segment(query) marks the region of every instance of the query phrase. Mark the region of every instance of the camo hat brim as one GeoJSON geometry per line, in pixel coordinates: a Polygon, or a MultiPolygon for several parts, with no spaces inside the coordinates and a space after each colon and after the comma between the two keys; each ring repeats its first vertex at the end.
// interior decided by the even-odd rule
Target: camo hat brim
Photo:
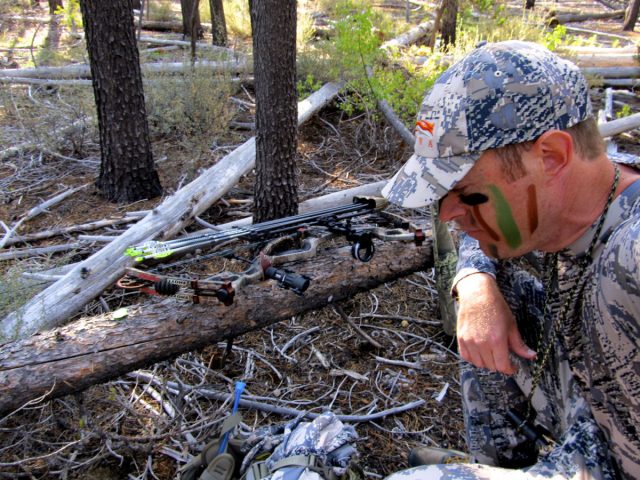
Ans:
{"type": "Polygon", "coordinates": [[[587,82],[577,66],[534,43],[518,41],[508,41],[480,46],[441,75],[423,101],[416,124],[414,154],[383,189],[382,194],[392,203],[409,208],[425,206],[441,198],[465,176],[485,151],[505,146],[534,140],[547,131],[554,129],[564,130],[592,116],[587,82]]]}
{"type": "Polygon", "coordinates": [[[456,183],[464,177],[473,166],[480,154],[472,154],[446,158],[446,160],[435,158],[430,158],[414,154],[385,186],[382,191],[382,195],[392,203],[408,208],[417,208],[428,205],[444,196],[450,190],[454,187],[456,183]]]}

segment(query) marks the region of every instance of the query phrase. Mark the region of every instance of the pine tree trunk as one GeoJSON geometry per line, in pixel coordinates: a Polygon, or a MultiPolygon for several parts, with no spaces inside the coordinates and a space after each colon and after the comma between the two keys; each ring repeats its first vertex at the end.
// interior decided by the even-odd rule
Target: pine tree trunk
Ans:
{"type": "Polygon", "coordinates": [[[250,7],[253,36],[255,87],[256,93],[256,173],[254,222],[261,222],[297,213],[297,181],[295,161],[297,142],[297,111],[295,62],[296,58],[296,0],[250,0],[250,7]]]}
{"type": "Polygon", "coordinates": [[[209,2],[210,6],[212,34],[212,45],[225,46],[227,45],[227,39],[226,20],[225,20],[223,4],[222,0],[210,0],[209,2]]]}
{"type": "Polygon", "coordinates": [[[195,12],[195,35],[197,39],[203,38],[204,31],[202,27],[196,0],[180,0],[183,23],[183,33],[184,37],[192,37],[193,23],[194,21],[193,16],[195,12]]]}
{"type": "Polygon", "coordinates": [[[456,40],[456,29],[458,6],[458,0],[443,0],[443,10],[441,22],[441,28],[442,40],[444,45],[454,45],[456,40]]]}
{"type": "Polygon", "coordinates": [[[142,79],[135,37],[131,0],[113,0],[106,2],[99,0],[84,0],[80,2],[93,81],[93,87],[97,110],[100,135],[101,163],[100,174],[96,184],[104,196],[112,201],[129,202],[158,196],[162,190],[152,157],[143,91],[142,79]]]}
{"type": "Polygon", "coordinates": [[[63,1],[61,0],[50,0],[48,1],[49,7],[49,12],[51,15],[55,14],[57,9],[59,8],[63,8],[63,1]]]}
{"type": "Polygon", "coordinates": [[[631,0],[625,14],[625,17],[623,25],[623,31],[632,31],[634,30],[640,8],[640,0],[631,0]]]}

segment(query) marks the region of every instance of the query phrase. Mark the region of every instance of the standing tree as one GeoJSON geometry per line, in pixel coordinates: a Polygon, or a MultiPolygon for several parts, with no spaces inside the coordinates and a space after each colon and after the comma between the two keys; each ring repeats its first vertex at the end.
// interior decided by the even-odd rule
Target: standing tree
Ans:
{"type": "Polygon", "coordinates": [[[442,8],[443,8],[441,23],[441,30],[442,40],[444,45],[454,45],[456,40],[457,13],[458,11],[458,0],[443,0],[442,8]]]}
{"type": "Polygon", "coordinates": [[[296,0],[250,0],[250,11],[252,27],[256,103],[256,171],[254,221],[260,222],[297,213],[297,181],[295,159],[297,140],[296,55],[296,0]]]}
{"type": "Polygon", "coordinates": [[[629,4],[626,10],[625,15],[623,26],[623,31],[633,31],[637,20],[640,9],[640,0],[630,0],[629,4]]]}
{"type": "Polygon", "coordinates": [[[203,34],[204,32],[201,23],[198,6],[200,0],[180,0],[183,23],[183,36],[188,37],[203,38],[203,34]]]}
{"type": "Polygon", "coordinates": [[[101,169],[96,185],[105,197],[112,201],[126,202],[155,197],[163,192],[152,157],[143,91],[142,77],[136,43],[131,0],[80,0],[93,83],[93,88],[97,108],[101,154],[101,169]]]}
{"type": "Polygon", "coordinates": [[[61,0],[50,0],[48,1],[49,7],[49,12],[51,15],[55,14],[57,10],[63,8],[63,1],[61,0]]]}
{"type": "Polygon", "coordinates": [[[225,46],[227,45],[227,36],[226,23],[224,14],[223,1],[221,0],[209,0],[210,8],[212,31],[212,45],[225,46]]]}

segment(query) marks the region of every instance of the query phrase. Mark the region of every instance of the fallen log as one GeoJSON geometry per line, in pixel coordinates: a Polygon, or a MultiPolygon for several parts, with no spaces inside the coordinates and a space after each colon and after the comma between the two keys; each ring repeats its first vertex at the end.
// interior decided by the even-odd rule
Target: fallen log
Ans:
{"type": "Polygon", "coordinates": [[[577,64],[581,69],[597,67],[632,67],[640,65],[638,61],[638,53],[627,53],[597,54],[599,53],[571,55],[567,58],[577,64]]]}
{"type": "MultiPolygon", "coordinates": [[[[188,71],[193,67],[219,72],[244,73],[250,71],[250,65],[243,57],[238,59],[225,61],[196,61],[192,66],[191,62],[159,62],[141,64],[142,74],[159,73],[178,73],[188,71]]],[[[0,72],[3,78],[16,78],[61,79],[91,79],[91,74],[89,65],[72,65],[63,67],[44,67],[13,69],[4,69],[0,72]]]]}
{"type": "Polygon", "coordinates": [[[250,285],[237,292],[234,304],[229,307],[211,304],[197,305],[178,304],[170,299],[140,306],[130,307],[128,317],[121,321],[114,320],[111,314],[81,319],[64,327],[0,346],[0,413],[18,408],[35,399],[47,399],[83,390],[91,385],[109,380],[140,367],[258,329],[313,309],[317,309],[414,272],[432,267],[433,260],[430,240],[420,246],[398,242],[381,242],[376,245],[376,253],[371,261],[366,263],[353,260],[349,247],[330,248],[309,261],[291,265],[292,269],[313,279],[303,298],[280,288],[270,281],[250,285]]]}
{"type": "Polygon", "coordinates": [[[604,78],[602,85],[605,87],[610,87],[632,89],[637,89],[640,85],[640,79],[636,77],[637,78],[604,78]]]}
{"type": "Polygon", "coordinates": [[[19,236],[14,236],[6,241],[5,246],[9,246],[18,243],[27,243],[57,236],[66,235],[70,233],[95,230],[107,227],[136,222],[141,217],[130,216],[125,217],[110,219],[99,220],[83,224],[73,225],[66,227],[61,227],[19,236]]]}
{"type": "Polygon", "coordinates": [[[590,12],[560,13],[552,12],[549,18],[548,22],[550,26],[555,26],[561,24],[582,22],[592,20],[623,18],[625,13],[624,9],[607,12],[590,12]]]}
{"type": "Polygon", "coordinates": [[[640,77],[640,67],[589,67],[581,69],[585,75],[598,76],[607,79],[615,79],[636,78],[640,77]]]}

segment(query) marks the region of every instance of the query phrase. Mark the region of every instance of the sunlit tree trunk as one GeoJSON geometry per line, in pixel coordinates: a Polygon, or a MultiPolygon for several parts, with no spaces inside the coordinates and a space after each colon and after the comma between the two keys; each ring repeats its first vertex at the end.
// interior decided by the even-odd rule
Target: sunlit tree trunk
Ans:
{"type": "Polygon", "coordinates": [[[63,1],[61,0],[50,0],[48,1],[49,7],[49,13],[53,15],[59,8],[63,8],[63,1]]]}
{"type": "Polygon", "coordinates": [[[185,37],[191,37],[194,30],[195,32],[195,38],[203,38],[203,30],[197,5],[199,0],[180,0],[183,23],[183,33],[185,37]]]}
{"type": "Polygon", "coordinates": [[[458,6],[458,0],[443,0],[443,11],[441,21],[441,30],[442,40],[444,45],[454,45],[456,40],[456,30],[458,6]]]}
{"type": "Polygon", "coordinates": [[[627,8],[624,21],[623,28],[624,31],[632,31],[634,30],[640,8],[640,0],[631,0],[627,8]]]}
{"type": "Polygon", "coordinates": [[[101,193],[111,201],[128,202],[159,196],[162,190],[152,157],[144,98],[141,72],[136,42],[131,0],[81,0],[80,4],[82,13],[86,40],[92,75],[100,135],[101,165],[99,177],[96,184],[101,193]]]}
{"type": "Polygon", "coordinates": [[[296,48],[296,0],[250,0],[250,10],[252,27],[256,100],[256,172],[254,222],[260,222],[297,213],[297,179],[295,161],[297,142],[296,48]]]}
{"type": "Polygon", "coordinates": [[[212,30],[212,45],[225,46],[227,45],[227,36],[226,23],[224,13],[223,3],[222,0],[209,0],[210,7],[212,30]]]}

